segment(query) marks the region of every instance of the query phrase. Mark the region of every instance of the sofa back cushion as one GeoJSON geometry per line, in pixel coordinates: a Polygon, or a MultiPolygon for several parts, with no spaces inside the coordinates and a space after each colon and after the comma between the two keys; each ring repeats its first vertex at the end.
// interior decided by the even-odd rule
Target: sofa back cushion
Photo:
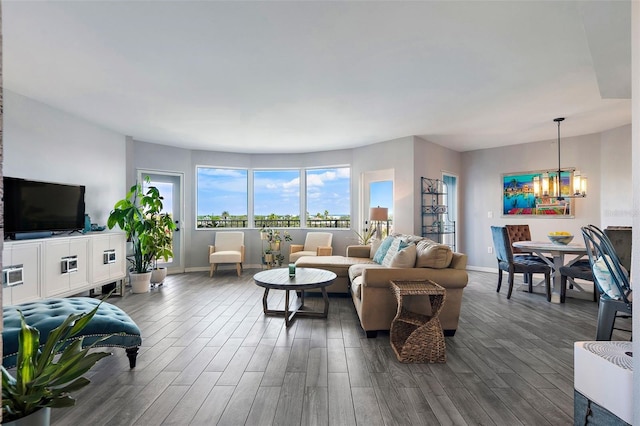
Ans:
{"type": "Polygon", "coordinates": [[[415,267],[423,267],[437,269],[448,268],[451,262],[453,255],[451,248],[449,246],[432,241],[432,240],[425,239],[420,241],[416,245],[416,262],[415,267]]]}

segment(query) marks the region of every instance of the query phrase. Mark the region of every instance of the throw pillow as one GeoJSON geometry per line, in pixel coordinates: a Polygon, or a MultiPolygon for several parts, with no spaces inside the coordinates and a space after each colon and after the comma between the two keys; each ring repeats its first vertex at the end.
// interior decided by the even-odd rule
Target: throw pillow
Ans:
{"type": "MultiPolygon", "coordinates": [[[[612,299],[618,300],[622,299],[620,291],[607,266],[607,262],[612,265],[612,259],[607,256],[606,262],[601,255],[593,265],[592,270],[597,283],[605,294],[612,299]]],[[[616,277],[618,282],[622,282],[620,277],[616,277]]],[[[627,273],[623,266],[623,273],[627,273]]]]}
{"type": "Polygon", "coordinates": [[[412,268],[415,266],[416,256],[416,245],[411,242],[408,246],[398,251],[391,261],[390,267],[405,268],[412,268]]]}
{"type": "Polygon", "coordinates": [[[376,252],[373,258],[373,261],[379,264],[382,264],[382,262],[386,254],[394,240],[394,238],[389,236],[383,240],[376,252]]]}
{"type": "Polygon", "coordinates": [[[376,253],[382,242],[382,240],[377,239],[373,239],[371,243],[370,254],[370,259],[373,259],[376,253]]]}
{"type": "Polygon", "coordinates": [[[409,245],[405,242],[398,238],[394,238],[394,239],[385,256],[381,264],[386,267],[390,267],[393,259],[398,252],[409,245]]]}
{"type": "Polygon", "coordinates": [[[417,258],[415,267],[423,267],[439,269],[448,268],[451,262],[453,255],[451,248],[446,245],[437,243],[431,240],[425,239],[426,240],[419,241],[416,246],[417,252],[417,258]]]}

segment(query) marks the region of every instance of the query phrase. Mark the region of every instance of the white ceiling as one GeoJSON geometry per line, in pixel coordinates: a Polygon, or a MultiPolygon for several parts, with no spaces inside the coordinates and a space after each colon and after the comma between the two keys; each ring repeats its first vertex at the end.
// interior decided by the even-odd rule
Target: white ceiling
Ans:
{"type": "Polygon", "coordinates": [[[412,135],[461,151],[556,138],[554,117],[568,117],[562,125],[562,137],[598,132],[630,123],[630,6],[628,1],[530,1],[366,2],[120,1],[2,1],[4,87],[139,140],[189,148],[252,153],[307,152],[354,147],[412,135]]]}

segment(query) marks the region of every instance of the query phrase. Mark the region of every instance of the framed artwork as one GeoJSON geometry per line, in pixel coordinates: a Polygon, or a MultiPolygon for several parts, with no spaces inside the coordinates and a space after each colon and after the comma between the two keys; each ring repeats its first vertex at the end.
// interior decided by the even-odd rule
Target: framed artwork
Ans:
{"type": "MultiPolygon", "coordinates": [[[[574,205],[573,198],[566,198],[562,200],[558,200],[555,196],[544,196],[536,197],[534,193],[534,177],[540,177],[544,171],[532,171],[528,172],[510,173],[502,175],[502,217],[506,216],[555,217],[570,218],[574,217],[574,205]]],[[[561,195],[568,196],[571,194],[571,181],[573,171],[561,171],[560,187],[561,191],[561,195]]],[[[555,195],[555,188],[551,185],[550,193],[555,195]]]]}

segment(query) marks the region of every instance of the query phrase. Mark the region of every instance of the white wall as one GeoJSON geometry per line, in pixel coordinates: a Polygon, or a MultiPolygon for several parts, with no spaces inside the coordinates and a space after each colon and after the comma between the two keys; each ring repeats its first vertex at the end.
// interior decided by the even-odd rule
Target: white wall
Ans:
{"type": "Polygon", "coordinates": [[[627,125],[601,133],[601,174],[600,178],[601,188],[601,224],[603,228],[609,226],[632,226],[633,211],[632,198],[628,196],[634,192],[631,178],[632,172],[632,158],[631,125],[627,125]]]}
{"type": "Polygon", "coordinates": [[[92,222],[104,225],[115,202],[124,196],[125,180],[125,137],[41,103],[4,89],[4,175],[8,176],[70,184],[86,185],[85,199],[86,211],[91,217],[92,222]]]}
{"type": "MultiPolygon", "coordinates": [[[[394,231],[400,233],[414,234],[414,227],[415,203],[413,191],[414,180],[413,159],[414,152],[413,137],[406,137],[353,149],[352,188],[352,203],[355,223],[361,223],[367,218],[356,215],[360,187],[353,187],[358,183],[362,173],[367,171],[392,170],[394,175],[393,196],[394,231]]],[[[363,210],[362,214],[369,214],[363,210]]]]}
{"type": "MultiPolygon", "coordinates": [[[[462,154],[446,148],[415,136],[414,144],[415,148],[414,163],[414,201],[416,214],[414,218],[414,234],[420,235],[422,226],[421,209],[422,202],[421,197],[421,177],[436,179],[442,179],[443,172],[448,172],[460,176],[462,165],[462,154]]],[[[457,223],[456,235],[457,239],[461,239],[462,235],[459,223],[457,223]]],[[[463,205],[459,204],[459,209],[463,205]]]]}
{"type": "MultiPolygon", "coordinates": [[[[640,165],[640,71],[640,24],[640,2],[634,1],[632,5],[632,16],[631,20],[632,36],[632,124],[632,164],[640,165]]],[[[637,230],[640,229],[640,197],[635,194],[640,194],[640,167],[634,167],[632,183],[633,192],[633,211],[632,218],[633,226],[636,230],[633,235],[632,250],[632,268],[631,275],[636,277],[640,276],[640,234],[637,230]]],[[[640,315],[633,315],[633,352],[640,355],[640,339],[637,332],[640,328],[640,315]]],[[[634,374],[633,393],[635,402],[640,392],[640,374],[634,374]]],[[[634,404],[634,419],[633,424],[640,425],[640,404],[634,404]]],[[[636,356],[633,362],[633,368],[635,372],[640,372],[640,357],[636,356]]]]}
{"type": "Polygon", "coordinates": [[[580,238],[580,227],[590,223],[599,226],[614,224],[629,224],[628,213],[624,214],[618,219],[608,212],[610,208],[628,212],[632,209],[628,182],[631,176],[630,125],[601,133],[561,139],[561,153],[562,167],[576,167],[589,177],[588,198],[575,200],[575,218],[521,217],[501,217],[501,175],[506,173],[557,168],[557,140],[552,140],[462,153],[463,172],[462,185],[462,227],[461,251],[469,255],[468,266],[495,271],[495,254],[488,254],[488,247],[493,245],[489,227],[495,225],[529,223],[533,239],[545,239],[548,231],[567,230],[580,238]],[[622,181],[622,190],[610,190],[622,181]],[[601,211],[610,215],[606,219],[602,217],[601,211]],[[606,206],[601,201],[604,196],[608,202],[606,206]],[[494,218],[488,218],[490,212],[494,218]]]}

